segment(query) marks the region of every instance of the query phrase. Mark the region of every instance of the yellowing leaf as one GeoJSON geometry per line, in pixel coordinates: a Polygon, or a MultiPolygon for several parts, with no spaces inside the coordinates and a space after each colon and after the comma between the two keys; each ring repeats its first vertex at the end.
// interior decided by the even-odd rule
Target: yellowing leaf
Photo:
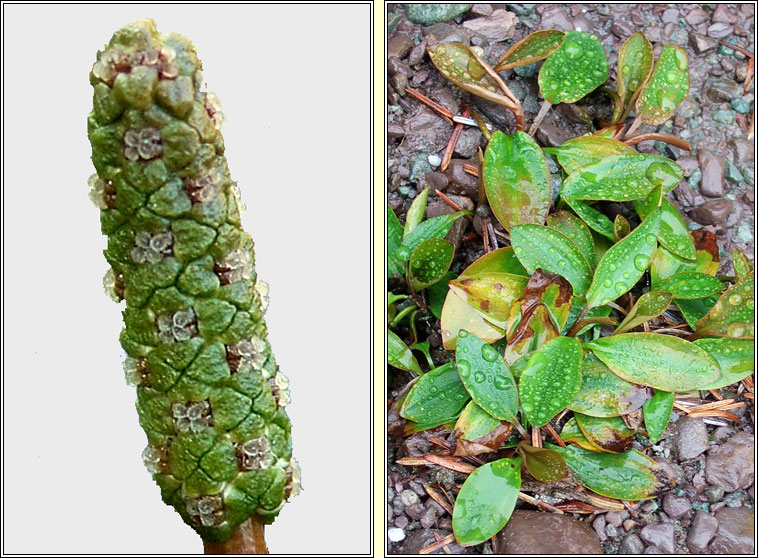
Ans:
{"type": "Polygon", "coordinates": [[[488,320],[498,327],[505,327],[509,316],[511,307],[515,300],[522,296],[525,287],[528,281],[526,277],[505,273],[489,272],[455,279],[449,283],[451,291],[455,292],[461,299],[466,301],[470,306],[479,312],[488,320]]]}
{"type": "Polygon", "coordinates": [[[698,321],[695,336],[698,338],[706,336],[727,337],[741,339],[754,339],[754,275],[751,274],[735,284],[722,294],[715,306],[702,318],[698,321]]]}
{"type": "Polygon", "coordinates": [[[584,357],[582,365],[582,381],[581,388],[567,408],[576,412],[597,417],[608,417],[628,414],[640,408],[650,396],[649,388],[628,382],[610,371],[607,366],[589,351],[584,357]]]}
{"type": "Polygon", "coordinates": [[[489,343],[504,337],[505,333],[504,329],[496,326],[486,319],[450,288],[445,299],[441,315],[441,332],[444,349],[455,350],[459,331],[466,330],[489,343]]]}
{"type": "Polygon", "coordinates": [[[556,30],[540,30],[530,34],[513,45],[498,61],[495,65],[495,71],[500,72],[507,69],[526,65],[543,59],[549,56],[561,45],[565,38],[565,32],[556,30]]]}

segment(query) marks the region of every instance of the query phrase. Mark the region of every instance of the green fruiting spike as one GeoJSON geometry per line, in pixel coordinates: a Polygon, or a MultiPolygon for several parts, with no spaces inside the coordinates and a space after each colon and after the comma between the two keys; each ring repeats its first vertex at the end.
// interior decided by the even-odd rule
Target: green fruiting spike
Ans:
{"type": "Polygon", "coordinates": [[[568,31],[562,45],[546,59],[539,73],[538,80],[541,96],[553,105],[561,103],[573,103],[598,87],[608,79],[608,68],[606,55],[602,45],[595,35],[576,31],[568,31]]]}
{"type": "Polygon", "coordinates": [[[664,47],[646,86],[637,99],[635,108],[639,118],[646,123],[654,126],[661,124],[670,118],[686,97],[689,89],[688,58],[685,49],[679,46],[669,44],[664,47]]]}
{"type": "Polygon", "coordinates": [[[269,287],[255,275],[253,241],[241,228],[239,192],[228,171],[220,128],[223,118],[216,96],[201,90],[201,65],[192,42],[177,34],[158,34],[153,20],[144,19],[122,27],[98,55],[89,77],[94,89],[93,109],[87,121],[96,175],[90,177],[91,197],[100,209],[102,230],[108,236],[106,290],[116,301],[126,300],[121,343],[127,355],[124,366],[129,384],[137,387],[137,412],[149,440],[142,459],[161,490],[162,496],[205,541],[225,541],[236,526],[253,517],[259,523],[271,523],[285,502],[299,491],[299,469],[291,454],[290,423],[284,409],[289,401],[288,380],[280,373],[268,341],[264,315],[269,287]]]}

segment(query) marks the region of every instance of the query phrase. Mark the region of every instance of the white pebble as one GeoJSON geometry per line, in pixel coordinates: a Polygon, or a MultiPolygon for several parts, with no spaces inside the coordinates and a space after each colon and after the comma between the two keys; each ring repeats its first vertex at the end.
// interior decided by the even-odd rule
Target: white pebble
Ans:
{"type": "Polygon", "coordinates": [[[437,155],[429,155],[428,157],[428,161],[431,166],[435,168],[439,167],[440,166],[442,161],[440,157],[437,155]]]}
{"type": "Polygon", "coordinates": [[[405,539],[405,533],[402,529],[398,528],[390,528],[388,531],[388,537],[391,542],[399,542],[405,539]]]}

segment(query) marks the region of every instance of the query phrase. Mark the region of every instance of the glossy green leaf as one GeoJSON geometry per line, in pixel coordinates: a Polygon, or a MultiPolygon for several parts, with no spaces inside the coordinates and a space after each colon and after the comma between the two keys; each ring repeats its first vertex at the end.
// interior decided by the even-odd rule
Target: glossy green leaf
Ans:
{"type": "Polygon", "coordinates": [[[473,308],[479,312],[488,320],[498,327],[505,327],[510,313],[511,307],[515,301],[523,295],[528,279],[522,276],[505,273],[493,272],[486,272],[477,275],[461,277],[450,282],[450,289],[473,308]]]}
{"type": "Polygon", "coordinates": [[[614,240],[618,242],[627,236],[631,231],[631,227],[628,221],[621,214],[617,214],[614,220],[614,240]]]}
{"type": "Polygon", "coordinates": [[[623,419],[617,416],[611,417],[595,417],[579,413],[575,413],[574,417],[581,431],[590,442],[598,447],[602,452],[617,453],[631,449],[632,442],[635,431],[627,427],[623,419]]]}
{"type": "Polygon", "coordinates": [[[505,336],[505,330],[493,324],[488,320],[484,318],[480,311],[476,310],[457,294],[453,289],[449,289],[441,313],[441,332],[444,349],[455,350],[457,344],[459,331],[465,330],[490,343],[495,341],[505,336]]]}
{"type": "Polygon", "coordinates": [[[517,447],[518,453],[523,457],[524,463],[529,473],[536,479],[542,482],[556,482],[566,478],[569,474],[569,470],[561,454],[553,450],[544,448],[537,448],[521,442],[517,447]]]}
{"type": "Polygon", "coordinates": [[[608,156],[636,154],[634,149],[617,140],[594,135],[582,136],[568,140],[558,147],[548,152],[555,152],[558,162],[569,176],[580,168],[590,164],[596,163],[608,156]]]}
{"type": "Polygon", "coordinates": [[[675,395],[674,393],[659,390],[655,390],[654,396],[643,404],[643,415],[647,432],[651,442],[655,443],[659,440],[665,429],[671,416],[675,395]]]}
{"type": "Polygon", "coordinates": [[[518,67],[533,63],[548,57],[559,48],[565,38],[565,33],[562,31],[550,29],[552,30],[542,30],[531,33],[513,45],[508,50],[498,61],[495,65],[495,71],[500,72],[507,69],[518,67]]]}
{"type": "Polygon", "coordinates": [[[720,259],[718,246],[715,233],[702,229],[690,232],[689,236],[695,248],[695,261],[686,260],[674,254],[664,247],[660,246],[655,250],[651,259],[650,272],[653,289],[663,280],[679,272],[691,271],[715,276],[720,264],[720,259]]]}
{"type": "Polygon", "coordinates": [[[464,215],[470,214],[470,211],[464,210],[447,215],[437,216],[422,222],[417,226],[404,238],[400,249],[407,248],[407,257],[404,259],[408,259],[413,251],[424,241],[433,238],[443,238],[447,234],[455,220],[464,215]]]}
{"type": "Polygon", "coordinates": [[[548,216],[546,220],[548,227],[557,231],[565,236],[574,243],[591,266],[594,267],[594,259],[595,249],[592,235],[587,227],[582,220],[575,215],[565,210],[561,210],[548,216]]]}
{"type": "Polygon", "coordinates": [[[670,118],[686,97],[689,89],[688,62],[686,51],[683,47],[671,44],[667,44],[663,49],[647,84],[638,97],[635,107],[637,115],[646,123],[653,125],[661,124],[670,118]]]}
{"type": "MultiPolygon", "coordinates": [[[[661,225],[657,236],[660,243],[669,250],[681,258],[691,261],[696,260],[696,249],[691,237],[688,229],[679,212],[667,198],[661,199],[661,225]]],[[[646,218],[649,213],[653,208],[639,202],[634,202],[635,208],[642,219],[646,218]]]]}
{"type": "Polygon", "coordinates": [[[411,350],[394,332],[388,329],[388,364],[396,368],[418,374],[424,374],[411,350]]]}
{"type": "Polygon", "coordinates": [[[448,363],[432,370],[419,378],[408,394],[400,410],[400,415],[404,418],[422,424],[428,424],[447,420],[457,415],[469,399],[468,394],[460,380],[457,368],[454,363],[448,363]]]}
{"type": "Polygon", "coordinates": [[[654,57],[651,44],[642,32],[638,31],[627,39],[619,50],[618,61],[618,72],[617,81],[618,95],[614,109],[612,123],[619,122],[624,119],[643,87],[652,72],[654,57]]]}
{"type": "Polygon", "coordinates": [[[508,232],[514,225],[529,224],[540,225],[544,223],[551,203],[552,189],[551,176],[543,153],[534,140],[527,134],[518,130],[511,136],[496,130],[491,138],[486,150],[483,171],[485,191],[491,208],[495,216],[508,232]]]}
{"type": "Polygon", "coordinates": [[[632,450],[622,453],[597,453],[573,445],[563,448],[550,445],[549,447],[562,455],[573,475],[582,485],[603,496],[625,500],[644,500],[654,498],[673,487],[673,480],[668,477],[660,465],[642,453],[632,450]]]}
{"type": "Polygon", "coordinates": [[[711,296],[701,299],[695,299],[691,300],[683,299],[674,300],[674,304],[678,307],[690,328],[694,330],[697,328],[697,322],[705,316],[715,305],[718,300],[718,296],[711,296]]]}
{"type": "Polygon", "coordinates": [[[403,233],[403,238],[406,238],[411,231],[423,221],[425,214],[429,192],[429,187],[426,187],[414,200],[411,205],[406,214],[406,220],[403,233]]]}
{"type": "Polygon", "coordinates": [[[574,417],[572,417],[564,424],[560,434],[562,440],[567,443],[575,444],[587,450],[595,452],[600,452],[599,448],[587,440],[578,425],[574,417]]]}
{"type": "Polygon", "coordinates": [[[589,264],[577,247],[568,237],[548,227],[536,225],[519,225],[512,228],[511,233],[511,240],[516,256],[529,273],[533,273],[539,268],[560,275],[568,280],[576,295],[583,295],[589,286],[592,272],[589,264]]]}
{"type": "Polygon", "coordinates": [[[736,247],[733,248],[732,256],[736,279],[739,281],[751,273],[753,273],[753,265],[744,253],[736,247]]]}
{"type": "Polygon", "coordinates": [[[513,248],[509,246],[495,250],[483,255],[475,261],[461,273],[461,277],[470,276],[488,272],[493,272],[506,273],[528,277],[530,275],[520,263],[515,255],[513,248]]]}
{"type": "Polygon", "coordinates": [[[479,544],[494,536],[504,527],[513,512],[521,485],[521,458],[496,460],[481,466],[468,476],[457,497],[453,511],[453,530],[458,544],[465,547],[479,544]]]}
{"type": "Polygon", "coordinates": [[[737,383],[753,373],[755,368],[754,341],[750,339],[710,338],[706,339],[699,339],[693,342],[705,350],[717,361],[722,372],[722,377],[714,382],[703,387],[704,390],[714,390],[737,383]]]}
{"type": "Polygon", "coordinates": [[[655,187],[662,186],[665,194],[674,189],[682,179],[684,172],[680,166],[665,157],[647,154],[627,154],[606,157],[597,162],[582,167],[570,174],[562,185],[562,196],[583,200],[629,201],[646,198],[655,187]]]}
{"type": "Polygon", "coordinates": [[[583,345],[590,350],[616,374],[627,381],[671,392],[699,389],[721,377],[721,373],[715,360],[704,350],[690,342],[677,337],[652,333],[627,333],[598,339],[583,345]]]}
{"type": "Polygon", "coordinates": [[[679,272],[657,284],[655,288],[659,291],[671,293],[675,299],[698,299],[707,297],[718,293],[724,289],[724,284],[718,279],[707,274],[695,272],[679,272]]]}
{"type": "Polygon", "coordinates": [[[423,241],[412,253],[409,262],[409,274],[414,290],[421,290],[441,280],[448,270],[454,258],[455,248],[453,243],[441,238],[434,238],[423,241]]]}
{"type": "Polygon", "coordinates": [[[579,340],[569,337],[559,337],[549,341],[531,356],[521,374],[519,386],[519,392],[523,409],[531,424],[538,427],[543,426],[572,402],[581,385],[581,373],[582,351],[579,340]]]}
{"type": "Polygon", "coordinates": [[[605,254],[611,247],[613,244],[612,240],[600,234],[596,231],[591,231],[593,238],[595,249],[593,268],[596,268],[602,258],[605,254]]]}
{"type": "Polygon", "coordinates": [[[697,323],[696,334],[697,338],[706,336],[725,337],[744,339],[754,339],[754,275],[751,274],[732,286],[720,296],[718,301],[712,309],[702,318],[697,323]]]}
{"type": "Polygon", "coordinates": [[[560,103],[572,103],[580,99],[605,82],[608,78],[608,68],[606,55],[602,45],[595,35],[577,31],[568,31],[564,41],[558,49],[547,58],[539,72],[538,81],[542,97],[554,105],[560,103]]]}
{"type": "Polygon", "coordinates": [[[500,425],[501,421],[495,418],[484,410],[474,401],[470,401],[464,409],[455,425],[455,430],[461,431],[460,438],[465,440],[472,441],[487,435],[500,425]]]}
{"type": "Polygon", "coordinates": [[[429,308],[431,312],[437,319],[441,319],[443,306],[449,289],[448,282],[456,278],[455,274],[449,271],[440,280],[426,288],[427,295],[429,300],[429,308]]]}
{"type": "Polygon", "coordinates": [[[650,396],[649,388],[628,382],[611,372],[606,365],[593,354],[589,352],[584,355],[582,366],[582,383],[579,391],[568,406],[571,410],[586,415],[598,417],[611,417],[630,413],[639,409],[650,396]]]}
{"type": "Polygon", "coordinates": [[[484,67],[486,63],[475,54],[470,47],[460,43],[440,43],[433,47],[427,49],[430,59],[444,77],[462,89],[503,106],[505,99],[497,83],[484,67]]]}
{"type": "Polygon", "coordinates": [[[614,234],[613,223],[604,215],[586,203],[578,199],[568,196],[564,196],[563,199],[567,204],[582,220],[588,227],[610,240],[615,241],[614,234]]]}
{"type": "Polygon", "coordinates": [[[456,351],[456,361],[462,382],[474,401],[493,417],[515,423],[518,410],[518,392],[516,384],[509,368],[494,348],[477,337],[465,331],[460,331],[456,351]]]}
{"type": "Polygon", "coordinates": [[[608,250],[603,257],[597,267],[592,284],[587,292],[587,304],[591,307],[605,304],[628,292],[639,280],[649,265],[651,255],[656,246],[656,234],[658,230],[660,219],[660,211],[655,211],[631,233],[608,250]]]}
{"type": "Polygon", "coordinates": [[[389,277],[402,277],[405,273],[406,261],[410,255],[410,251],[405,249],[406,254],[404,260],[398,259],[397,253],[401,246],[403,235],[403,228],[393,210],[388,205],[387,210],[387,227],[388,231],[387,242],[388,274],[389,277]]]}
{"type": "Polygon", "coordinates": [[[624,319],[614,332],[614,335],[622,334],[662,314],[669,306],[673,300],[673,296],[670,292],[652,291],[642,295],[640,297],[624,319]]]}

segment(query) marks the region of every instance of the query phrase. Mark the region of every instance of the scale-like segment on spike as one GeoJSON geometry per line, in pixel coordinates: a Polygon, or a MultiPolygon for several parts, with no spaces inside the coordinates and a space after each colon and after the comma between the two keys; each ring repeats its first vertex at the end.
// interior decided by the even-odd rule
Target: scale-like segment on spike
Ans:
{"type": "Polygon", "coordinates": [[[669,119],[686,97],[689,89],[688,58],[685,49],[680,46],[669,44],[663,48],[648,83],[638,97],[635,108],[640,119],[651,125],[659,125],[669,119]]]}
{"type": "Polygon", "coordinates": [[[127,356],[125,367],[128,381],[137,387],[137,412],[149,442],[142,458],[161,490],[162,496],[205,541],[226,541],[236,527],[253,517],[258,524],[272,522],[285,501],[299,492],[299,469],[291,455],[290,424],[284,408],[289,403],[288,380],[280,373],[269,344],[264,319],[268,288],[255,274],[253,240],[241,229],[239,193],[228,172],[220,126],[224,119],[216,97],[201,90],[201,65],[192,42],[177,34],[158,34],[152,20],[139,20],[120,29],[98,55],[89,77],[95,94],[87,128],[97,175],[90,178],[91,196],[101,211],[101,230],[108,235],[106,289],[113,299],[126,301],[121,342],[127,356]]]}
{"type": "Polygon", "coordinates": [[[606,55],[602,45],[596,36],[587,33],[575,31],[568,31],[564,40],[560,47],[546,59],[539,73],[538,79],[541,95],[549,102],[554,105],[560,103],[572,103],[580,99],[605,82],[608,78],[608,68],[606,55]]]}

